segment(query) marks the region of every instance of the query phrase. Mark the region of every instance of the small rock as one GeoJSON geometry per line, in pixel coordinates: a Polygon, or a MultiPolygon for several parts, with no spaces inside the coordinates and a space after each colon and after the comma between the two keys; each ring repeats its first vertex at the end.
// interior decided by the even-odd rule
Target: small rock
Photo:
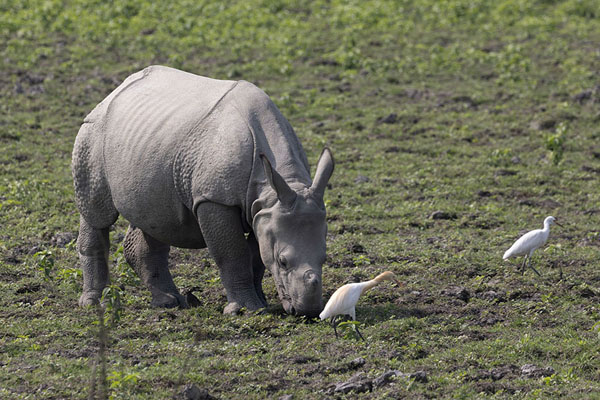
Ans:
{"type": "Polygon", "coordinates": [[[511,158],[511,162],[514,164],[519,164],[521,163],[521,159],[517,156],[515,156],[511,158]]]}
{"type": "Polygon", "coordinates": [[[383,117],[379,119],[379,122],[387,124],[393,124],[397,122],[398,121],[398,117],[397,114],[393,113],[392,113],[384,117],[383,117]]]}
{"type": "Polygon", "coordinates": [[[281,396],[280,396],[278,400],[291,400],[293,399],[293,395],[289,394],[281,396]]]}
{"type": "Polygon", "coordinates": [[[430,219],[437,220],[449,220],[456,219],[457,217],[456,213],[441,211],[437,210],[439,211],[435,211],[430,215],[430,219]]]}
{"type": "Polygon", "coordinates": [[[428,381],[427,373],[424,371],[420,370],[413,373],[409,374],[409,378],[413,379],[417,382],[423,383],[427,383],[428,381]]]}
{"type": "Polygon", "coordinates": [[[354,182],[358,184],[363,183],[369,182],[370,180],[371,179],[363,175],[358,175],[354,182]]]}
{"type": "Polygon", "coordinates": [[[478,196],[481,197],[489,197],[493,194],[491,192],[484,190],[479,190],[477,193],[478,196]]]}
{"type": "Polygon", "coordinates": [[[385,372],[373,380],[373,387],[377,388],[381,387],[387,384],[391,381],[393,377],[402,377],[415,380],[415,382],[426,383],[428,382],[428,378],[426,372],[421,370],[413,373],[406,373],[396,370],[390,370],[385,372]]]}
{"type": "Polygon", "coordinates": [[[522,375],[528,378],[536,378],[550,376],[555,373],[554,369],[551,367],[544,367],[546,368],[539,367],[533,364],[526,364],[521,367],[521,375],[522,375]]]}
{"type": "Polygon", "coordinates": [[[360,357],[357,358],[352,360],[351,360],[349,364],[349,368],[352,369],[357,369],[363,366],[366,362],[364,358],[360,357]]]}
{"type": "Polygon", "coordinates": [[[202,389],[198,388],[195,384],[189,384],[184,387],[182,394],[182,398],[185,400],[209,400],[216,399],[210,395],[206,389],[202,389]]]}
{"type": "Polygon", "coordinates": [[[348,393],[352,391],[359,393],[370,391],[372,390],[372,381],[365,377],[363,372],[359,372],[351,377],[347,382],[336,384],[334,391],[336,393],[348,393]]]}
{"type": "Polygon", "coordinates": [[[393,377],[405,375],[401,371],[395,370],[388,370],[373,380],[373,384],[375,388],[379,388],[389,383],[393,377]]]}

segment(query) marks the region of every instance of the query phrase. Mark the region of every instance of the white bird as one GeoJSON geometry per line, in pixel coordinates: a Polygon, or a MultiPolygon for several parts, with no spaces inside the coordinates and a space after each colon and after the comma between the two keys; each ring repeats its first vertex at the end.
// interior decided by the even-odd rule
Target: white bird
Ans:
{"type": "Polygon", "coordinates": [[[524,272],[525,261],[531,269],[539,276],[541,276],[539,272],[531,265],[531,257],[534,251],[545,244],[549,236],[550,226],[553,222],[562,227],[553,216],[548,216],[544,221],[544,228],[531,231],[519,238],[503,255],[503,261],[511,257],[521,256],[525,256],[521,268],[524,272]]]}
{"type": "MultiPolygon", "coordinates": [[[[337,317],[344,315],[349,315],[354,320],[356,319],[355,312],[355,306],[361,294],[385,280],[392,280],[401,285],[397,280],[393,272],[389,271],[385,271],[373,279],[365,282],[352,283],[344,285],[336,290],[331,297],[322,311],[319,316],[322,321],[331,317],[331,323],[337,338],[336,322],[337,317]]],[[[364,341],[364,338],[357,327],[357,332],[364,341]]]]}

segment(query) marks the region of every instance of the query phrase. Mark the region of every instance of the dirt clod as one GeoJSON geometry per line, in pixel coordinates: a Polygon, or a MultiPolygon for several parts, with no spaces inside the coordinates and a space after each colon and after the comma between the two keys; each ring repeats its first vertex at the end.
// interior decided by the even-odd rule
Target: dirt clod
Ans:
{"type": "Polygon", "coordinates": [[[388,370],[373,380],[373,383],[374,387],[379,388],[389,383],[392,379],[394,377],[398,376],[402,374],[403,373],[397,370],[388,370]]]}
{"type": "Polygon", "coordinates": [[[349,362],[349,369],[357,369],[363,366],[366,362],[364,358],[362,357],[357,357],[359,358],[354,359],[349,362]]]}
{"type": "Polygon", "coordinates": [[[334,393],[348,393],[353,391],[357,393],[367,392],[372,390],[373,385],[372,380],[368,379],[363,372],[359,372],[351,377],[348,381],[341,383],[336,384],[333,390],[334,393]]]}
{"type": "Polygon", "coordinates": [[[362,175],[358,175],[354,182],[358,184],[363,183],[369,182],[370,180],[371,179],[366,176],[362,175]]]}
{"type": "Polygon", "coordinates": [[[73,232],[60,232],[56,234],[51,238],[50,243],[53,246],[63,248],[69,243],[77,238],[77,234],[73,232]]]}
{"type": "Polygon", "coordinates": [[[517,174],[517,172],[512,170],[504,169],[500,169],[496,171],[495,171],[494,175],[495,177],[502,176],[513,176],[517,174]]]}
{"type": "Polygon", "coordinates": [[[533,364],[526,364],[521,367],[521,375],[528,378],[536,378],[550,376],[556,372],[552,367],[539,367],[533,364]]]}
{"type": "Polygon", "coordinates": [[[198,388],[195,384],[189,384],[184,387],[182,394],[182,399],[187,400],[208,400],[215,399],[215,397],[211,396],[206,389],[202,389],[198,388]]]}
{"type": "Polygon", "coordinates": [[[388,115],[379,119],[378,122],[386,124],[393,124],[397,122],[398,122],[398,115],[394,113],[392,113],[388,115]]]}
{"type": "Polygon", "coordinates": [[[457,217],[456,213],[443,211],[437,210],[439,211],[435,211],[430,215],[430,219],[437,220],[452,220],[457,218],[457,217]]]}
{"type": "Polygon", "coordinates": [[[351,249],[352,253],[361,254],[367,253],[366,252],[364,248],[361,244],[353,244],[351,247],[351,249]]]}
{"type": "Polygon", "coordinates": [[[506,300],[505,296],[503,293],[499,293],[493,290],[489,290],[489,291],[484,292],[479,296],[482,298],[490,302],[505,302],[506,300]]]}
{"type": "Polygon", "coordinates": [[[471,296],[469,291],[466,288],[458,286],[451,286],[446,288],[441,291],[441,294],[451,297],[457,298],[465,302],[465,303],[469,301],[471,296]]]}
{"type": "Polygon", "coordinates": [[[581,288],[579,292],[579,295],[584,298],[588,298],[595,297],[597,294],[594,290],[589,287],[586,286],[586,287],[581,288]]]}
{"type": "Polygon", "coordinates": [[[388,370],[373,380],[373,385],[375,388],[379,388],[391,382],[393,377],[402,377],[412,379],[416,382],[427,383],[428,381],[427,373],[424,371],[417,371],[413,373],[405,373],[398,370],[388,370]]]}

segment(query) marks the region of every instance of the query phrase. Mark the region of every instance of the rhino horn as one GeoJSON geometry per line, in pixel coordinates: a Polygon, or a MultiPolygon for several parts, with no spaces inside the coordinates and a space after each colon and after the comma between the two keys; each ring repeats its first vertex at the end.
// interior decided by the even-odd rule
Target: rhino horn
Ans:
{"type": "Polygon", "coordinates": [[[270,185],[276,193],[279,200],[284,206],[290,207],[295,201],[297,196],[296,192],[292,189],[290,187],[283,178],[272,166],[270,162],[264,154],[260,155],[262,161],[265,172],[266,177],[270,185]]]}
{"type": "Polygon", "coordinates": [[[326,147],[323,151],[319,159],[316,170],[313,182],[311,188],[315,194],[323,198],[325,189],[334,169],[334,161],[332,153],[330,149],[326,147]]]}

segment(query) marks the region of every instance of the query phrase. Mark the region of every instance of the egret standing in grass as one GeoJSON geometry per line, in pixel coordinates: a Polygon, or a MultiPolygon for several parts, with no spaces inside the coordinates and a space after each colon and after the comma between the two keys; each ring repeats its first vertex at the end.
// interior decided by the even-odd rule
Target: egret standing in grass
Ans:
{"type": "Polygon", "coordinates": [[[525,255],[521,269],[523,272],[525,267],[525,262],[539,276],[541,276],[539,272],[531,265],[531,257],[534,251],[545,244],[549,236],[550,226],[553,222],[562,227],[553,216],[548,216],[544,221],[544,228],[531,231],[519,238],[503,255],[503,261],[511,257],[521,256],[525,255]]]}
{"type": "MultiPolygon", "coordinates": [[[[389,271],[385,271],[373,279],[365,282],[352,283],[344,285],[335,291],[327,303],[324,309],[319,316],[322,320],[330,318],[337,338],[336,322],[337,318],[343,315],[349,315],[354,320],[356,319],[355,312],[355,306],[358,301],[360,296],[366,291],[372,288],[384,280],[392,280],[401,285],[397,280],[393,272],[389,271]]],[[[356,328],[357,332],[363,340],[365,340],[360,331],[356,328]]]]}

